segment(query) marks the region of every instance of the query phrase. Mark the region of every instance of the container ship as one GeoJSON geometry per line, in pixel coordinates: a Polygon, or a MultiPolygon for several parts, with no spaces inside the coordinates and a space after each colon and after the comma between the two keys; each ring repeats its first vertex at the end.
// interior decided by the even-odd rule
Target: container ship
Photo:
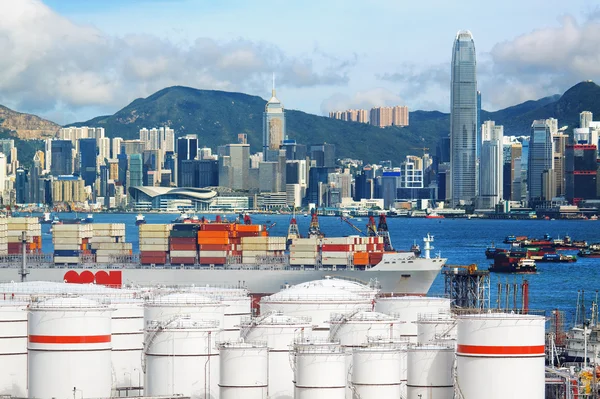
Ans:
{"type": "Polygon", "coordinates": [[[384,293],[398,295],[425,295],[447,260],[442,257],[431,257],[433,236],[424,237],[423,258],[412,252],[391,251],[387,234],[371,236],[327,237],[318,234],[305,238],[294,238],[288,241],[287,237],[270,237],[265,225],[199,221],[169,224],[139,224],[139,254],[133,254],[132,244],[125,241],[125,225],[121,223],[55,224],[52,230],[54,254],[44,254],[41,250],[41,228],[37,218],[0,218],[0,281],[37,280],[100,284],[117,287],[142,284],[181,285],[201,285],[242,286],[259,296],[275,293],[283,287],[330,276],[349,279],[377,286],[384,293]]]}
{"type": "Polygon", "coordinates": [[[537,269],[535,260],[528,258],[526,251],[510,251],[496,254],[494,258],[494,263],[489,268],[489,272],[502,273],[527,274],[535,273],[537,269]]]}

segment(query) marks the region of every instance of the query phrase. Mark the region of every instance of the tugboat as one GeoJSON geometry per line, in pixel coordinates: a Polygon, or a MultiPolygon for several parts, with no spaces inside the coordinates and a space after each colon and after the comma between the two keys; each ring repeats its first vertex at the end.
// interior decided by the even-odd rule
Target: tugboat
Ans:
{"type": "Polygon", "coordinates": [[[84,223],[93,223],[93,214],[89,213],[90,214],[87,214],[85,218],[82,218],[81,222],[84,223]]]}
{"type": "Polygon", "coordinates": [[[494,263],[489,268],[490,272],[500,273],[523,274],[528,274],[535,273],[537,270],[535,260],[525,257],[522,252],[508,252],[504,253],[498,253],[494,258],[494,263]]]}
{"type": "Polygon", "coordinates": [[[135,222],[136,226],[138,226],[146,223],[145,216],[143,214],[139,214],[136,216],[136,220],[135,222]]]}
{"type": "Polygon", "coordinates": [[[595,243],[597,244],[591,244],[588,249],[583,249],[583,248],[578,252],[577,256],[581,257],[594,258],[600,258],[600,243],[595,243]]]}

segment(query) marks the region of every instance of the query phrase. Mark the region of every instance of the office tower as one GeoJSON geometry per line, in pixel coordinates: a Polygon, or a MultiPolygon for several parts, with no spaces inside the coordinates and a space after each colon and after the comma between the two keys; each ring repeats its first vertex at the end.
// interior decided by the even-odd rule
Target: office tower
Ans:
{"type": "Polygon", "coordinates": [[[348,173],[340,173],[336,172],[334,173],[330,173],[328,179],[330,186],[335,188],[339,194],[340,198],[351,198],[351,188],[352,176],[348,173]]]}
{"type": "Polygon", "coordinates": [[[588,111],[584,111],[580,113],[580,128],[589,128],[590,124],[593,120],[593,116],[592,112],[588,111]]]}
{"type": "Polygon", "coordinates": [[[598,179],[597,181],[598,165],[597,161],[598,155],[598,151],[597,144],[590,142],[584,142],[571,145],[567,145],[565,151],[565,169],[566,191],[565,196],[568,201],[573,204],[578,204],[580,200],[598,199],[597,189],[598,179]]]}
{"type": "Polygon", "coordinates": [[[532,131],[530,137],[528,159],[528,172],[527,177],[529,194],[527,198],[531,201],[537,201],[545,199],[549,200],[552,198],[545,198],[543,194],[543,185],[542,180],[544,172],[553,169],[553,142],[551,130],[551,125],[549,120],[535,120],[531,127],[532,131]]]}
{"type": "Polygon", "coordinates": [[[555,184],[556,190],[555,196],[560,197],[565,196],[565,152],[566,146],[569,140],[569,136],[561,131],[553,135],[553,147],[554,151],[553,156],[553,168],[555,172],[556,180],[555,184]]]}
{"type": "Polygon", "coordinates": [[[481,126],[482,138],[480,173],[479,201],[478,206],[485,209],[493,209],[503,198],[503,172],[504,161],[503,152],[503,126],[496,126],[494,121],[487,121],[481,126]]]}
{"type": "Polygon", "coordinates": [[[41,181],[40,177],[42,170],[43,161],[40,156],[44,152],[37,151],[33,159],[33,165],[31,169],[30,177],[29,181],[30,191],[30,202],[36,204],[43,203],[43,186],[40,185],[41,181]]]}
{"type": "Polygon", "coordinates": [[[416,156],[407,156],[405,160],[401,165],[400,170],[401,174],[400,183],[399,187],[406,188],[424,188],[424,167],[423,158],[416,156]]]}
{"type": "Polygon", "coordinates": [[[196,161],[198,165],[198,187],[202,188],[205,187],[215,187],[219,185],[219,181],[218,180],[219,176],[218,161],[214,160],[206,159],[208,160],[200,160],[196,161]]]}
{"type": "Polygon", "coordinates": [[[127,157],[129,158],[127,174],[128,177],[127,186],[128,189],[132,187],[143,186],[143,161],[142,154],[132,154],[127,157]]]}
{"type": "Polygon", "coordinates": [[[263,116],[263,156],[265,161],[277,161],[279,148],[283,140],[286,136],[285,131],[285,117],[284,108],[280,101],[276,98],[276,94],[274,85],[273,83],[272,96],[267,103],[265,109],[263,116]],[[270,150],[276,152],[269,152],[270,150]]]}
{"type": "Polygon", "coordinates": [[[240,190],[245,191],[249,189],[248,182],[250,148],[250,144],[227,144],[227,145],[219,147],[219,158],[226,156],[230,158],[229,162],[230,174],[230,180],[227,186],[235,190],[240,190]]]}
{"type": "Polygon", "coordinates": [[[450,159],[451,186],[450,188],[451,202],[454,207],[461,202],[471,203],[478,193],[477,183],[478,179],[477,170],[477,97],[476,58],[475,47],[472,35],[469,31],[459,31],[454,42],[452,57],[451,86],[451,109],[450,140],[451,144],[450,159]]]}
{"type": "Polygon", "coordinates": [[[310,159],[314,162],[316,167],[335,167],[335,144],[326,144],[312,145],[310,147],[310,159]]]}
{"type": "Polygon", "coordinates": [[[198,140],[196,135],[188,135],[183,137],[178,138],[177,143],[177,179],[176,184],[180,187],[184,187],[181,183],[181,163],[186,160],[193,160],[197,158],[198,152],[198,140]]]}
{"type": "Polygon", "coordinates": [[[278,162],[261,162],[259,165],[259,192],[278,192],[281,190],[279,182],[278,174],[278,170],[279,166],[278,162]]]}
{"type": "Polygon", "coordinates": [[[149,172],[156,172],[159,177],[161,172],[162,166],[162,151],[159,149],[154,149],[152,150],[144,150],[142,154],[143,162],[143,186],[154,186],[154,181],[149,177],[149,172]]]}
{"type": "Polygon", "coordinates": [[[381,197],[384,201],[384,208],[389,209],[393,206],[395,201],[397,197],[397,191],[401,184],[401,173],[400,168],[395,168],[392,170],[388,170],[384,171],[381,180],[381,197]]]}
{"type": "Polygon", "coordinates": [[[169,170],[171,175],[170,181],[175,183],[176,177],[176,172],[177,168],[176,163],[176,153],[175,155],[173,151],[166,151],[164,157],[164,168],[165,170],[169,170]]]}
{"type": "Polygon", "coordinates": [[[50,138],[46,138],[44,144],[45,159],[44,168],[46,171],[50,171],[51,169],[52,158],[51,153],[51,144],[53,140],[50,138]]]}
{"type": "Polygon", "coordinates": [[[100,166],[105,164],[105,159],[110,159],[110,138],[105,137],[101,137],[96,139],[97,144],[98,148],[97,163],[96,161],[97,167],[97,171],[99,171],[100,166]]]}
{"type": "Polygon", "coordinates": [[[312,167],[309,171],[309,184],[307,189],[306,200],[307,203],[314,203],[318,206],[322,205],[324,201],[323,195],[327,184],[329,174],[335,172],[335,168],[323,167],[312,167]]]}
{"type": "Polygon", "coordinates": [[[96,138],[86,138],[84,139],[79,139],[79,146],[80,150],[79,154],[80,174],[86,186],[92,186],[95,182],[97,174],[97,153],[96,138]]]}
{"type": "Polygon", "coordinates": [[[16,171],[15,185],[16,197],[16,203],[21,204],[26,204],[30,202],[29,197],[30,188],[29,187],[29,181],[28,170],[19,167],[16,171]]]}
{"type": "Polygon", "coordinates": [[[479,162],[481,158],[481,147],[483,142],[482,135],[482,123],[483,123],[481,119],[481,92],[477,90],[477,120],[476,124],[477,130],[477,143],[476,141],[477,149],[476,153],[477,159],[478,163],[479,162]]]}
{"type": "Polygon", "coordinates": [[[110,208],[110,198],[108,186],[109,186],[109,167],[107,163],[103,163],[105,164],[100,165],[100,171],[99,175],[100,179],[99,190],[99,196],[104,198],[104,202],[103,206],[106,208],[110,208]]]}
{"type": "Polygon", "coordinates": [[[120,144],[120,152],[125,154],[129,156],[133,154],[141,154],[145,149],[145,142],[140,140],[123,140],[120,144]]]}
{"type": "Polygon", "coordinates": [[[128,157],[125,153],[121,153],[117,156],[118,166],[118,179],[117,179],[120,184],[126,187],[127,183],[128,166],[129,162],[128,157]]]}
{"type": "Polygon", "coordinates": [[[113,159],[117,159],[117,156],[120,154],[121,150],[121,144],[123,140],[121,137],[114,137],[112,140],[111,158],[113,159]]]}
{"type": "MultiPolygon", "coordinates": [[[[12,148],[14,148],[14,140],[12,139],[0,139],[0,151],[8,156],[9,156],[12,148]]],[[[12,162],[10,161],[12,160],[8,159],[8,163],[12,162]]]]}
{"type": "Polygon", "coordinates": [[[214,159],[214,157],[212,154],[212,149],[207,147],[202,147],[204,148],[199,149],[199,159],[204,160],[214,159]]]}
{"type": "Polygon", "coordinates": [[[71,175],[73,172],[73,144],[71,140],[53,140],[51,144],[51,155],[52,161],[51,170],[51,174],[55,176],[64,175],[71,175]]]}

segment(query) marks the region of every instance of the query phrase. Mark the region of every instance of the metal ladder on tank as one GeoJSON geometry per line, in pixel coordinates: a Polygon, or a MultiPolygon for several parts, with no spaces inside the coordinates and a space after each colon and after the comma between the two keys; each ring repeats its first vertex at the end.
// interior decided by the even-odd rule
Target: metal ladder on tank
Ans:
{"type": "Polygon", "coordinates": [[[343,324],[345,323],[351,318],[357,314],[365,310],[363,309],[357,309],[347,314],[341,315],[343,316],[339,319],[339,323],[336,323],[336,324],[332,330],[330,327],[330,333],[329,337],[330,341],[333,341],[342,325],[343,324]]]}
{"type": "Polygon", "coordinates": [[[276,311],[271,311],[252,319],[251,320],[245,327],[240,330],[240,338],[245,339],[250,329],[258,325],[268,318],[274,314],[278,314],[280,312],[276,311]]]}
{"type": "Polygon", "coordinates": [[[142,370],[145,375],[146,372],[146,357],[147,351],[159,333],[163,331],[166,328],[173,322],[178,319],[185,318],[190,318],[190,315],[183,315],[179,314],[172,317],[164,322],[158,324],[157,328],[152,333],[144,343],[144,345],[141,357],[141,364],[142,370]]]}
{"type": "Polygon", "coordinates": [[[460,388],[460,385],[458,380],[457,371],[457,363],[456,354],[455,357],[453,368],[453,373],[454,393],[454,399],[465,399],[460,388]]]}

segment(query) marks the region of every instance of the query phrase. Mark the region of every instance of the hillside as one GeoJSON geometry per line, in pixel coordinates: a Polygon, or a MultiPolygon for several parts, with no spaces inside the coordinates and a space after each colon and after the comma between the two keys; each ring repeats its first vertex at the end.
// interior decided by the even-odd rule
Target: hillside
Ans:
{"type": "MultiPolygon", "coordinates": [[[[139,138],[139,128],[145,127],[149,128],[166,125],[175,129],[177,136],[188,134],[198,134],[201,145],[214,148],[219,145],[236,142],[238,133],[247,133],[252,151],[259,151],[262,144],[262,119],[266,101],[259,97],[238,93],[204,90],[177,86],[164,89],[144,99],[137,99],[113,115],[97,117],[89,121],[73,124],[79,126],[100,126],[105,128],[108,137],[139,138]]],[[[415,152],[415,148],[429,147],[434,148],[438,138],[447,128],[447,123],[440,119],[424,117],[429,114],[440,114],[426,112],[416,113],[417,121],[407,128],[399,128],[393,127],[382,129],[365,124],[339,121],[294,110],[286,110],[286,126],[288,137],[302,143],[309,144],[326,142],[336,144],[338,157],[350,157],[372,162],[389,159],[398,164],[405,155],[415,152]]],[[[280,96],[285,104],[285,99],[280,96]]]]}
{"type": "Polygon", "coordinates": [[[15,132],[19,139],[37,139],[54,136],[60,128],[58,124],[41,118],[35,115],[17,112],[1,105],[0,106],[0,128],[10,131],[15,132]]]}

